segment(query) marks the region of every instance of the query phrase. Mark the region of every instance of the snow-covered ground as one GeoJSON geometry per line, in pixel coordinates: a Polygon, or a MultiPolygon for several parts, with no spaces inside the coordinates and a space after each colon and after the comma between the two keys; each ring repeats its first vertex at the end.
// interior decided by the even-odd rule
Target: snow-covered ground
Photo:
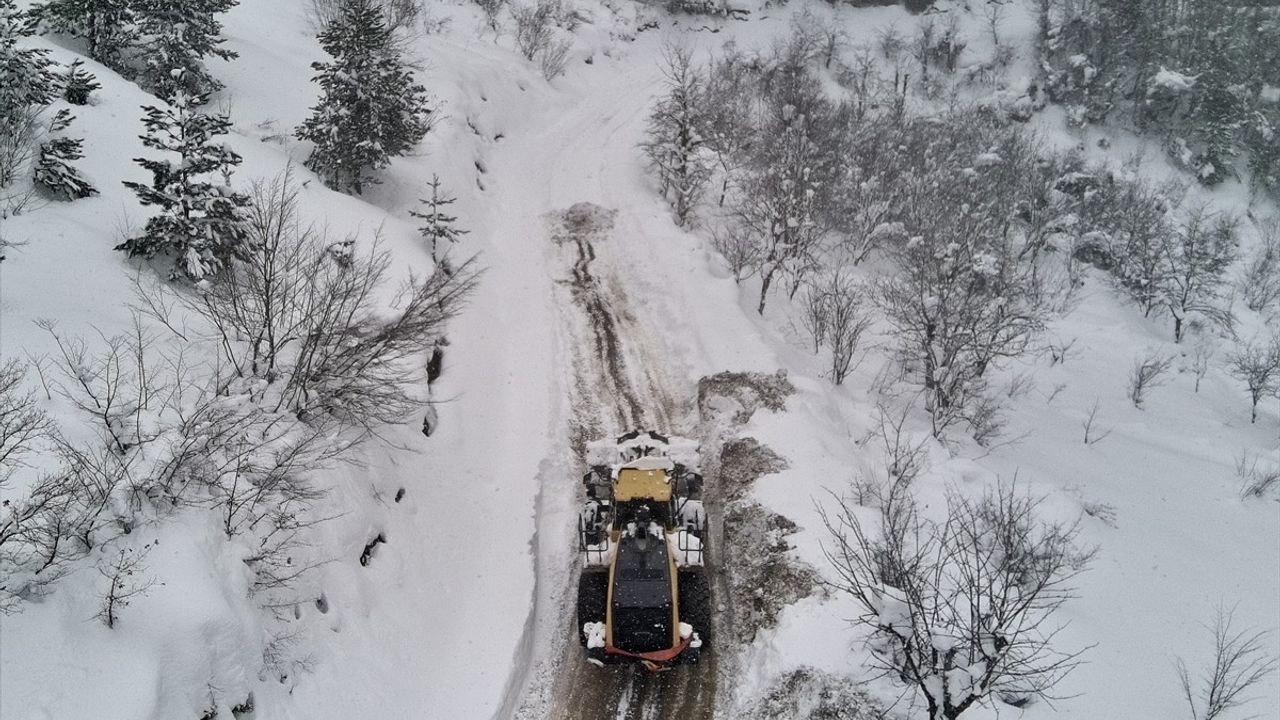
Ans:
{"type": "MultiPolygon", "coordinates": [[[[127,542],[154,543],[147,569],[161,584],[133,601],[114,630],[96,620],[100,578],[88,561],[42,601],[0,618],[0,718],[196,718],[216,706],[224,717],[252,693],[256,718],[486,718],[512,714],[555,673],[556,626],[572,566],[571,532],[578,493],[569,433],[573,349],[556,288],[567,272],[550,237],[550,214],[586,201],[617,212],[598,261],[624,282],[634,319],[684,396],[692,396],[699,378],[724,370],[787,371],[797,390],[782,413],[758,412],[744,429],[788,460],[789,467],[754,484],[756,499],[798,524],[793,555],[826,573],[819,506],[883,460],[870,433],[881,399],[871,388],[889,352],[873,347],[842,388],[821,378],[822,364],[795,339],[780,299],[763,319],[754,314],[752,287],[735,285],[701,236],[675,227],[639,153],[664,41],[679,37],[705,56],[727,40],[762,48],[805,8],[844,24],[855,40],[867,41],[887,23],[912,23],[900,8],[840,9],[797,0],[785,7],[757,8],[749,21],[673,22],[662,12],[625,3],[578,3],[586,16],[566,75],[549,83],[513,50],[509,33],[495,42],[473,4],[430,5],[450,25],[415,42],[425,81],[447,117],[413,156],[396,160],[380,184],[356,199],[307,183],[303,207],[335,236],[357,231],[365,242],[379,226],[400,271],[425,270],[431,261],[407,215],[434,172],[460,197],[455,209],[470,232],[456,254],[480,253],[487,272],[468,309],[451,330],[443,377],[432,387],[441,419],[438,432],[424,439],[417,416],[362,450],[364,465],[333,470],[320,512],[338,517],[315,528],[314,546],[329,561],[306,577],[297,608],[274,620],[248,597],[241,553],[206,516],[194,511],[142,528],[127,542]],[[386,537],[366,567],[359,562],[362,548],[378,533],[386,537]],[[284,660],[286,677],[262,658],[269,645],[284,660]],[[637,33],[635,27],[651,16],[660,27],[637,33]]],[[[1271,402],[1250,425],[1245,393],[1218,362],[1195,394],[1188,364],[1139,411],[1124,398],[1132,358],[1151,347],[1177,354],[1166,327],[1125,304],[1101,276],[1089,275],[1078,309],[1052,326],[1050,336],[1077,342],[1066,363],[1030,360],[1006,370],[1006,380],[1031,372],[1031,388],[1010,401],[1009,425],[1019,441],[989,449],[963,442],[930,446],[930,467],[917,486],[926,504],[940,502],[947,487],[970,493],[1016,475],[1021,488],[1047,498],[1042,510],[1052,518],[1083,518],[1083,540],[1100,551],[1065,611],[1064,648],[1094,646],[1061,688],[1061,703],[1028,707],[1019,716],[1030,718],[1168,718],[1181,712],[1173,658],[1201,666],[1213,648],[1206,624],[1218,606],[1234,607],[1241,625],[1280,631],[1280,505],[1271,500],[1241,501],[1233,465],[1242,450],[1277,459],[1280,410],[1271,402]],[[1108,439],[1085,446],[1080,425],[1097,399],[1108,439]]],[[[5,239],[27,241],[0,265],[0,349],[6,357],[49,353],[52,339],[32,321],[52,318],[65,333],[113,335],[128,329],[134,267],[115,251],[119,227],[147,216],[118,180],[142,180],[139,105],[156,102],[135,86],[90,63],[104,87],[74,127],[86,137],[84,167],[103,195],[3,220],[5,239]]],[[[274,175],[306,155],[291,133],[315,99],[309,63],[320,58],[305,0],[244,0],[226,18],[228,45],[242,57],[213,65],[235,125],[230,144],[246,158],[237,181],[274,175]]],[[[720,684],[719,715],[730,718],[780,674],[806,664],[860,681],[869,678],[849,601],[820,593],[784,610],[777,623],[735,654],[733,682],[720,684]]],[[[1036,120],[1049,141],[1095,148],[1095,136],[1073,137],[1051,110],[1036,120]]],[[[1280,717],[1280,682],[1273,676],[1258,688],[1260,717],[1280,717]]],[[[1242,209],[1243,190],[1232,185],[1204,196],[1221,208],[1242,209]]],[[[1140,141],[1116,135],[1109,155],[1120,159],[1140,141]]],[[[1153,150],[1144,169],[1156,177],[1173,172],[1153,150]]],[[[926,437],[925,419],[911,416],[909,429],[926,437]]],[[[894,688],[875,683],[875,695],[892,700],[894,688]]],[[[965,717],[995,717],[995,710],[975,709],[965,717]]],[[[74,53],[50,44],[60,62],[74,53]]],[[[1016,17],[1007,32],[1029,32],[1016,17]]],[[[1280,632],[1268,644],[1280,655],[1280,632]]]]}

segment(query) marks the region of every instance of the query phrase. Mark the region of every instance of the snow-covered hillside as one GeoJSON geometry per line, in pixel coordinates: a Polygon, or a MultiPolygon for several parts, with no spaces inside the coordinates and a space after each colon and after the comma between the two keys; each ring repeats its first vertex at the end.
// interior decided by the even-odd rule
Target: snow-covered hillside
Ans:
{"type": "MultiPolygon", "coordinates": [[[[312,147],[293,135],[317,101],[311,63],[322,60],[312,0],[244,0],[221,17],[232,61],[206,61],[223,88],[210,103],[232,119],[227,145],[244,158],[232,181],[240,189],[292,169],[302,219],[334,241],[353,237],[356,256],[376,246],[388,251],[390,283],[378,295],[380,314],[391,314],[395,284],[439,272],[412,216],[436,175],[458,200],[449,208],[468,232],[449,252],[455,264],[475,254],[484,270],[465,307],[446,327],[441,374],[425,387],[429,352],[416,359],[422,405],[307,477],[326,493],[310,501],[311,524],[287,563],[308,569],[284,589],[255,589],[253,534],[229,538],[216,507],[109,507],[113,527],[43,592],[16,601],[0,617],[0,719],[207,718],[807,717],[835,686],[860,699],[843,710],[924,719],[928,711],[875,670],[854,600],[836,588],[827,517],[886,471],[885,418],[927,459],[912,488],[926,517],[941,518],[949,494],[974,498],[1003,481],[1043,501],[1036,512],[1045,521],[1080,522],[1078,543],[1097,551],[1055,619],[1054,647],[1085,653],[1047,701],[1016,708],[995,698],[965,712],[964,718],[1166,718],[1186,715],[1174,661],[1181,657],[1196,675],[1213,660],[1212,622],[1220,607],[1233,611],[1237,630],[1265,631],[1262,654],[1280,657],[1280,487],[1243,499],[1237,465],[1244,456],[1264,472],[1280,464],[1280,403],[1267,394],[1251,423],[1248,394],[1227,365],[1234,339],[1207,324],[1196,337],[1219,348],[1200,371],[1194,341],[1173,342],[1165,317],[1146,317],[1100,268],[1084,267],[1071,311],[1051,317],[1036,347],[992,370],[991,390],[1004,403],[1005,433],[981,445],[963,430],[936,437],[899,361],[894,331],[877,315],[843,384],[832,384],[828,350],[815,354],[803,331],[801,298],[777,287],[764,314],[757,314],[759,278],[737,281],[714,236],[727,216],[708,192],[687,228],[677,225],[641,150],[674,43],[687,47],[698,65],[736,50],[764,53],[800,26],[840,29],[833,67],[851,67],[893,27],[909,36],[920,19],[900,7],[834,7],[817,0],[741,4],[729,15],[691,16],[628,0],[566,2],[554,37],[572,40],[563,74],[550,80],[516,48],[512,11],[499,5],[499,32],[488,26],[481,2],[427,2],[404,48],[436,106],[436,127],[359,196],[333,191],[303,165],[312,147]],[[706,464],[728,488],[734,440],[751,436],[785,462],[758,466],[715,509],[731,540],[758,518],[795,588],[759,587],[784,599],[747,634],[731,597],[721,597],[712,691],[598,671],[577,659],[573,612],[582,441],[626,430],[628,421],[702,439],[706,464]],[[727,370],[794,386],[781,409],[758,408],[729,420],[748,401],[706,379],[727,370]],[[112,559],[125,552],[144,559],[127,586],[139,588],[110,628],[99,617],[112,559]],[[1166,380],[1137,408],[1128,385],[1135,357],[1170,357],[1166,380]],[[580,272],[587,265],[617,336],[607,348],[581,306],[580,272]],[[570,209],[594,222],[589,262],[565,236],[570,209]],[[618,693],[601,701],[574,685],[615,683],[618,693]],[[803,695],[766,712],[762,695],[803,695]],[[778,685],[803,667],[820,682],[778,685]]],[[[101,194],[69,203],[39,198],[0,221],[0,358],[31,363],[22,385],[72,441],[92,444],[99,432],[57,387],[59,343],[82,338],[90,357],[134,331],[139,299],[158,271],[113,249],[152,214],[120,181],[145,183],[142,108],[160,101],[109,68],[85,59],[102,86],[75,115],[86,158],[78,164],[101,194]]],[[[983,13],[941,2],[970,40],[961,64],[977,79],[927,97],[913,84],[904,97],[910,112],[929,115],[968,101],[1021,112],[1034,71],[1032,9],[1008,4],[1000,39],[1015,49],[1006,67],[976,61],[993,53],[983,13]]],[[[1116,168],[1141,153],[1136,178],[1187,178],[1152,140],[1109,126],[1068,129],[1067,113],[1054,104],[1027,115],[1042,145],[1116,168]]],[[[1242,216],[1237,272],[1260,241],[1256,222],[1277,209],[1237,180],[1212,189],[1193,187],[1183,201],[1242,216]]],[[[177,306],[171,318],[180,335],[142,316],[156,350],[187,351],[193,368],[221,353],[189,307],[177,306]]],[[[7,507],[58,465],[51,452],[34,453],[0,489],[7,507]]],[[[1264,339],[1276,331],[1276,305],[1255,312],[1237,304],[1236,340],[1264,339]]],[[[1280,718],[1280,678],[1273,672],[1249,689],[1256,716],[1280,718]]],[[[64,37],[22,39],[67,65],[85,48],[64,37]]],[[[727,593],[746,577],[731,548],[712,548],[727,593]]],[[[816,59],[813,70],[827,93],[848,94],[848,80],[816,59]]],[[[874,256],[850,271],[865,280],[892,269],[874,256]]],[[[893,67],[874,51],[869,72],[896,81],[893,67]]],[[[853,512],[875,523],[869,501],[853,512]]]]}

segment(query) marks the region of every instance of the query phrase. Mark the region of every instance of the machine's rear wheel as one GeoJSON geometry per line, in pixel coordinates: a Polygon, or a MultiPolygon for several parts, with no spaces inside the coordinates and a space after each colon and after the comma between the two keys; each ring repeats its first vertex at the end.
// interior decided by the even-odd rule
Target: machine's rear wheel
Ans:
{"type": "Polygon", "coordinates": [[[583,630],[583,624],[590,622],[605,622],[608,587],[608,571],[601,569],[584,569],[580,575],[577,611],[577,631],[581,644],[585,646],[587,642],[587,637],[583,630]]]}
{"type": "Polygon", "coordinates": [[[689,624],[700,637],[704,651],[710,645],[711,625],[711,614],[709,584],[703,568],[680,569],[678,577],[679,605],[679,615],[682,622],[689,624]]]}

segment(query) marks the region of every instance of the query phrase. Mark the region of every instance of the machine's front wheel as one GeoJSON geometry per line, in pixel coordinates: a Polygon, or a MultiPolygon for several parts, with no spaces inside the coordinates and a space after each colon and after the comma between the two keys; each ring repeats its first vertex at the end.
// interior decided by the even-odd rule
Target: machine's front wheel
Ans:
{"type": "Polygon", "coordinates": [[[701,640],[703,652],[709,647],[711,636],[711,605],[710,590],[705,571],[701,568],[680,569],[678,577],[679,589],[678,587],[679,615],[681,622],[691,625],[701,640]]]}
{"type": "Polygon", "coordinates": [[[583,626],[587,623],[605,623],[608,586],[608,571],[603,569],[584,569],[581,574],[579,582],[577,613],[577,631],[582,645],[587,646],[587,636],[583,626]]]}

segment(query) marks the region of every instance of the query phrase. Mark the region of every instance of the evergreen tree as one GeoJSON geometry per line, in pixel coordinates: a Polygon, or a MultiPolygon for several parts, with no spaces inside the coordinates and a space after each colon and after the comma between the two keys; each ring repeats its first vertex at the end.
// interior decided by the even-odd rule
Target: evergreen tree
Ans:
{"type": "Polygon", "coordinates": [[[140,83],[160,97],[168,98],[182,91],[188,98],[201,97],[222,88],[222,84],[212,77],[203,64],[203,59],[210,56],[228,60],[235,58],[238,54],[223,47],[222,27],[216,16],[238,5],[238,0],[134,0],[139,36],[145,39],[140,48],[144,64],[139,79],[140,83]]]}
{"type": "Polygon", "coordinates": [[[41,31],[63,34],[82,39],[86,42],[89,55],[94,59],[118,70],[123,70],[126,52],[136,40],[136,29],[131,0],[48,0],[32,7],[31,14],[41,31]]]}
{"type": "Polygon", "coordinates": [[[146,134],[141,138],[147,147],[173,154],[178,157],[158,159],[139,158],[134,161],[151,172],[154,179],[150,185],[132,182],[123,183],[137,194],[143,205],[160,207],[160,213],[148,220],[143,234],[130,238],[116,248],[135,256],[152,257],[163,254],[173,257],[176,263],[170,278],[181,274],[196,282],[218,272],[233,258],[245,258],[250,240],[246,224],[247,196],[233,191],[230,186],[231,172],[242,161],[239,155],[214,139],[229,132],[230,122],[226,115],[205,115],[196,110],[206,99],[178,93],[167,110],[145,105],[146,134]],[[215,174],[221,175],[222,183],[217,183],[209,177],[215,174]]]}
{"type": "Polygon", "coordinates": [[[430,129],[430,113],[425,88],[416,83],[403,61],[380,9],[368,0],[344,0],[340,15],[321,32],[318,39],[333,62],[311,64],[317,75],[313,80],[321,86],[321,96],[311,115],[295,133],[316,146],[305,164],[320,175],[331,188],[360,193],[366,183],[377,181],[371,173],[387,166],[392,157],[403,155],[420,142],[430,129]]]}
{"type": "Polygon", "coordinates": [[[14,0],[0,0],[0,123],[11,121],[14,116],[31,107],[47,105],[55,97],[58,80],[47,50],[36,48],[23,48],[18,46],[19,40],[31,36],[33,32],[24,14],[16,8],[14,0]]]}
{"type": "Polygon", "coordinates": [[[76,105],[87,105],[91,94],[101,88],[94,75],[84,69],[83,60],[77,59],[71,63],[63,79],[63,97],[70,103],[76,105]]]}
{"type": "Polygon", "coordinates": [[[39,111],[55,98],[57,87],[57,76],[47,52],[43,49],[19,47],[19,41],[31,35],[32,30],[25,16],[17,9],[13,0],[0,0],[0,188],[8,186],[27,171],[39,125],[39,111]]]}
{"type": "MultiPolygon", "coordinates": [[[[41,145],[35,173],[35,181],[55,196],[70,200],[88,197],[99,193],[96,189],[71,163],[82,158],[82,139],[63,137],[52,137],[41,145]]],[[[74,119],[69,110],[59,110],[49,128],[51,134],[64,131],[74,119]]]]}
{"type": "Polygon", "coordinates": [[[457,200],[443,191],[439,177],[433,174],[430,199],[421,199],[425,207],[425,212],[410,211],[411,216],[427,221],[420,229],[422,235],[430,244],[432,259],[438,262],[438,249],[441,243],[453,244],[469,231],[456,227],[457,217],[446,213],[444,209],[457,200]]]}

